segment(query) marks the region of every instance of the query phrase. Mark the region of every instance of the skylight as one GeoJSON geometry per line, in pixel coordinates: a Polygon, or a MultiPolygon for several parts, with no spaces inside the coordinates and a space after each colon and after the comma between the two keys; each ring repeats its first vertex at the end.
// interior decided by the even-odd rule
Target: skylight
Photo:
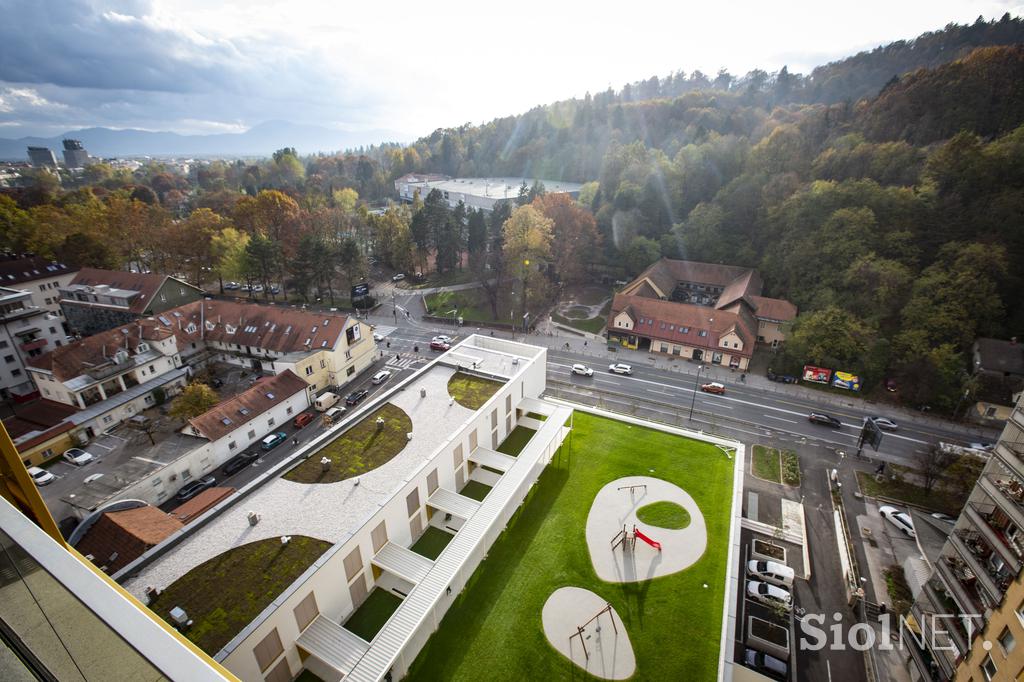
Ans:
{"type": "Polygon", "coordinates": [[[273,393],[269,393],[269,392],[265,394],[268,399],[273,400],[275,399],[275,395],[273,393]]]}
{"type": "Polygon", "coordinates": [[[170,320],[166,317],[162,315],[158,316],[159,321],[166,326],[171,326],[171,324],[170,320]]]}
{"type": "Polygon", "coordinates": [[[225,425],[231,425],[232,421],[227,417],[222,417],[221,422],[225,425]]]}
{"type": "Polygon", "coordinates": [[[240,414],[244,416],[249,414],[250,410],[245,407],[241,407],[238,411],[240,414]]]}

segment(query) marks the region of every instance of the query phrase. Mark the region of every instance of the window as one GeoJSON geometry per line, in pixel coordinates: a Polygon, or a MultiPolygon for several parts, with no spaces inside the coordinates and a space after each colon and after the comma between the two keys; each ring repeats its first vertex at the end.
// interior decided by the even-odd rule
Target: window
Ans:
{"type": "Polygon", "coordinates": [[[360,547],[357,545],[345,558],[343,562],[347,580],[350,581],[362,570],[363,562],[361,556],[360,547]]]}
{"type": "MultiPolygon", "coordinates": [[[[455,467],[459,468],[463,462],[463,450],[461,442],[453,451],[453,462],[455,467]]],[[[473,433],[475,434],[475,430],[473,433]]]]}
{"type": "Polygon", "coordinates": [[[40,284],[39,287],[40,291],[45,291],[46,287],[46,285],[44,284],[40,284]]]}
{"type": "MultiPolygon", "coordinates": [[[[478,446],[478,439],[477,430],[473,429],[470,433],[469,442],[469,448],[471,452],[475,450],[478,446]]],[[[461,452],[461,444],[459,448],[461,452]]]]}
{"type": "Polygon", "coordinates": [[[1018,606],[1016,610],[1016,614],[1018,619],[1022,626],[1024,626],[1024,600],[1018,606]]]}
{"type": "Polygon", "coordinates": [[[247,435],[247,437],[250,441],[254,439],[255,439],[256,434],[255,430],[250,430],[247,435]]]}
{"type": "Polygon", "coordinates": [[[505,405],[505,409],[506,415],[511,412],[512,406],[512,399],[510,394],[506,396],[505,405]]]}
{"type": "Polygon", "coordinates": [[[229,450],[234,450],[237,448],[237,444],[235,441],[231,441],[228,445],[229,445],[229,450]]]}
{"type": "Polygon", "coordinates": [[[306,376],[308,376],[312,375],[313,371],[314,371],[312,366],[310,365],[305,368],[305,372],[306,376]]]}
{"type": "Polygon", "coordinates": [[[311,591],[293,610],[297,625],[300,631],[304,630],[319,614],[318,608],[315,597],[315,593],[311,591]]]}
{"type": "Polygon", "coordinates": [[[660,323],[660,328],[661,330],[665,330],[666,328],[666,324],[663,322],[660,323]]]}
{"type": "Polygon", "coordinates": [[[323,359],[320,360],[320,365],[321,369],[324,369],[326,366],[326,361],[323,359]]]}
{"type": "Polygon", "coordinates": [[[273,628],[261,642],[254,647],[253,652],[261,671],[267,670],[271,665],[284,651],[277,629],[273,628]]]}
{"type": "Polygon", "coordinates": [[[294,678],[287,657],[283,657],[265,677],[265,682],[291,682],[294,678]]]}
{"type": "Polygon", "coordinates": [[[705,330],[699,330],[698,335],[700,337],[707,337],[709,331],[705,330]]]}
{"type": "Polygon", "coordinates": [[[351,366],[346,369],[346,376],[351,376],[356,373],[355,372],[355,367],[351,366]]]}
{"type": "Polygon", "coordinates": [[[269,427],[270,427],[274,426],[275,422],[275,420],[272,416],[271,418],[268,418],[267,423],[269,427]]]}
{"type": "Polygon", "coordinates": [[[181,477],[182,481],[187,481],[191,479],[192,477],[190,470],[185,470],[181,472],[181,477]]]}
{"type": "Polygon", "coordinates": [[[668,353],[669,351],[669,346],[665,343],[661,343],[660,346],[660,352],[664,353],[668,353]]]}
{"type": "Polygon", "coordinates": [[[690,328],[688,327],[680,327],[680,332],[684,334],[688,334],[690,330],[690,328]]]}
{"type": "Polygon", "coordinates": [[[160,294],[160,298],[161,302],[165,302],[167,301],[166,296],[167,295],[161,292],[160,294]]]}
{"type": "Polygon", "coordinates": [[[417,513],[420,505],[419,500],[419,493],[418,488],[414,488],[407,496],[407,515],[411,516],[415,513],[417,513]]]}
{"type": "Polygon", "coordinates": [[[1015,639],[1008,628],[1004,628],[1002,632],[999,636],[998,641],[1005,655],[1009,655],[1013,650],[1015,646],[1015,639]]]}
{"type": "Polygon", "coordinates": [[[3,349],[8,347],[8,342],[3,340],[0,340],[0,349],[3,349]]]}
{"type": "Polygon", "coordinates": [[[13,355],[8,355],[4,357],[5,362],[7,363],[11,363],[15,361],[15,356],[13,355]]]}
{"type": "Polygon", "coordinates": [[[12,376],[17,377],[21,375],[22,373],[21,369],[15,369],[11,371],[12,376]]]}
{"type": "Polygon", "coordinates": [[[638,324],[644,324],[644,319],[643,317],[639,317],[638,320],[638,324]]]}
{"type": "Polygon", "coordinates": [[[981,665],[980,668],[985,679],[990,682],[997,677],[997,669],[991,657],[992,656],[986,656],[981,665]]]}
{"type": "Polygon", "coordinates": [[[155,373],[155,367],[154,365],[150,365],[149,368],[150,373],[155,373]]]}
{"type": "Polygon", "coordinates": [[[112,418],[113,419],[111,415],[107,415],[103,417],[102,421],[104,424],[108,424],[112,422],[112,418]]]}
{"type": "Polygon", "coordinates": [[[292,414],[294,410],[292,406],[288,406],[286,409],[286,414],[290,415],[292,414]]]}
{"type": "Polygon", "coordinates": [[[434,492],[439,487],[438,478],[438,473],[436,468],[427,476],[427,484],[428,496],[434,492]]]}
{"type": "Polygon", "coordinates": [[[150,405],[151,405],[155,402],[153,397],[151,394],[145,396],[144,399],[145,404],[150,405]]]}
{"type": "Polygon", "coordinates": [[[351,351],[347,350],[345,352],[345,359],[347,360],[351,360],[352,358],[351,351]]]}

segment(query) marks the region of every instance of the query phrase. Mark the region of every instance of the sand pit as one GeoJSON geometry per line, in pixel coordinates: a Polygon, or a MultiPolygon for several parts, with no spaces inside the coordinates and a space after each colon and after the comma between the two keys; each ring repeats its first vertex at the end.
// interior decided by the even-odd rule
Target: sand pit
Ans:
{"type": "Polygon", "coordinates": [[[676,485],[653,477],[635,476],[618,479],[604,486],[595,497],[587,519],[586,535],[590,556],[598,577],[609,582],[636,582],[678,572],[694,564],[703,554],[707,545],[707,532],[703,515],[691,496],[676,485]],[[690,515],[690,524],[682,529],[674,530],[644,524],[637,519],[636,510],[657,501],[671,501],[683,507],[690,515]],[[634,524],[642,533],[661,544],[661,552],[637,538],[634,547],[611,549],[611,539],[625,526],[631,534],[634,524]],[[643,486],[647,489],[619,490],[625,486],[643,486]]]}
{"type": "Polygon", "coordinates": [[[614,608],[600,614],[607,604],[600,596],[586,589],[575,587],[563,587],[552,593],[545,603],[542,612],[542,621],[545,634],[552,646],[579,667],[594,676],[613,680],[626,679],[634,674],[636,666],[635,656],[625,627],[614,608]],[[582,636],[573,636],[579,628],[595,616],[599,616],[585,626],[582,636]]]}

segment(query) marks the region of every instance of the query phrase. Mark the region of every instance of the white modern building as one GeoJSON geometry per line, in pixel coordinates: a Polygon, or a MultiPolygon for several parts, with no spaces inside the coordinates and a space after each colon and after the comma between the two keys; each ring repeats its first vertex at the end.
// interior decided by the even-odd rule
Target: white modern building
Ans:
{"type": "Polygon", "coordinates": [[[33,305],[30,292],[0,286],[0,392],[4,399],[23,401],[35,397],[36,388],[28,372],[30,364],[49,350],[63,345],[65,337],[60,318],[55,314],[33,305]]]}
{"type": "Polygon", "coordinates": [[[32,305],[61,317],[63,322],[63,312],[60,306],[60,288],[67,286],[79,271],[78,267],[36,256],[14,256],[0,259],[0,286],[14,288],[26,291],[30,294],[32,305]]]}
{"type": "Polygon", "coordinates": [[[243,680],[290,680],[305,667],[326,680],[361,680],[400,679],[528,492],[570,431],[571,409],[539,400],[546,382],[546,349],[475,334],[367,405],[356,414],[309,444],[307,451],[268,474],[268,480],[241,503],[224,510],[174,547],[159,547],[114,577],[142,598],[149,588],[163,589],[199,565],[235,547],[264,539],[301,535],[332,542],[332,547],[214,657],[243,680]],[[404,412],[413,424],[407,444],[393,459],[356,477],[327,484],[301,483],[278,477],[318,451],[386,402],[404,412]],[[400,606],[372,641],[365,641],[342,626],[375,588],[403,597],[400,606]],[[448,381],[460,371],[501,382],[495,393],[477,411],[465,408],[447,395],[448,381]],[[409,549],[430,526],[453,536],[436,561],[409,549]],[[536,431],[516,458],[496,451],[500,443],[520,424],[536,431]],[[482,502],[459,493],[473,481],[491,487],[482,502]],[[527,414],[546,416],[540,421],[527,414]]]}
{"type": "Polygon", "coordinates": [[[448,205],[453,208],[461,201],[468,207],[490,211],[498,201],[515,201],[524,182],[529,189],[536,182],[542,183],[547,194],[567,193],[574,199],[578,197],[582,185],[578,183],[560,182],[527,178],[449,178],[442,176],[407,175],[395,180],[395,188],[401,201],[412,202],[417,191],[422,201],[434,189],[441,191],[448,205]]]}

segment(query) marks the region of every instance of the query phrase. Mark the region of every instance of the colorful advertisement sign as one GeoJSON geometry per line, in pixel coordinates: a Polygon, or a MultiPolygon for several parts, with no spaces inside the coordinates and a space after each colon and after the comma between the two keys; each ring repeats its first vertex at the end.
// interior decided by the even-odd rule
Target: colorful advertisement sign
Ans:
{"type": "Polygon", "coordinates": [[[836,387],[854,391],[860,391],[860,381],[859,376],[845,372],[840,371],[836,371],[831,384],[836,387]]]}
{"type": "Polygon", "coordinates": [[[803,380],[808,381],[825,384],[829,384],[833,370],[806,365],[803,367],[803,380]]]}

